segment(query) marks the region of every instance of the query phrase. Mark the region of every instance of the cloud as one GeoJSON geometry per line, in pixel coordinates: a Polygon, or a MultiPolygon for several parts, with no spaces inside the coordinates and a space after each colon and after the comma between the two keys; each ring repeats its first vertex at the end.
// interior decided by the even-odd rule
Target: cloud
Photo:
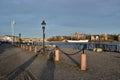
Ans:
{"type": "MultiPolygon", "coordinates": [[[[92,29],[96,29],[96,33],[100,26],[101,28],[101,29],[105,27],[109,28],[109,27],[113,26],[117,27],[120,26],[120,22],[119,24],[120,18],[120,1],[118,0],[0,0],[0,26],[10,26],[10,21],[13,19],[15,19],[17,28],[21,31],[28,28],[30,33],[34,35],[33,33],[35,30],[38,34],[39,32],[35,29],[39,29],[41,25],[41,21],[44,20],[47,22],[47,26],[56,30],[57,29],[61,30],[59,31],[55,31],[59,33],[56,34],[62,34],[62,29],[67,30],[63,32],[63,34],[76,31],[84,32],[84,31],[88,32],[92,32],[92,29]]],[[[49,32],[53,30],[51,29],[49,29],[49,32]]],[[[52,33],[51,34],[52,36],[52,33]]]]}

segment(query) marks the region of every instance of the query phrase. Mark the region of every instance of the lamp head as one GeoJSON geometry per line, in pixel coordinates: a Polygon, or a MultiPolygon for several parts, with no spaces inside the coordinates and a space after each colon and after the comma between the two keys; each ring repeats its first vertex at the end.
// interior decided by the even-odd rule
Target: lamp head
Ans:
{"type": "Polygon", "coordinates": [[[47,23],[43,20],[42,24],[41,22],[42,28],[45,28],[46,24],[47,23]]]}

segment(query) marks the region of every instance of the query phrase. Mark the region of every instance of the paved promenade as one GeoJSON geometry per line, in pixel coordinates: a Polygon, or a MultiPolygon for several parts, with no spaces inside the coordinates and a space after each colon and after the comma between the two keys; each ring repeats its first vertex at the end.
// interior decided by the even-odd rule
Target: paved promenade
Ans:
{"type": "MultiPolygon", "coordinates": [[[[80,68],[80,58],[81,52],[77,54],[73,55],[66,55],[62,52],[60,50],[60,60],[59,62],[55,62],[51,59],[50,59],[48,55],[36,54],[33,52],[26,51],[22,49],[17,47],[13,47],[12,45],[8,44],[2,44],[0,47],[0,80],[120,80],[120,53],[108,52],[104,52],[98,53],[90,51],[85,51],[85,52],[87,56],[87,71],[81,71],[80,68]]],[[[75,52],[77,50],[61,48],[61,50],[67,53],[71,54],[75,52]]]]}

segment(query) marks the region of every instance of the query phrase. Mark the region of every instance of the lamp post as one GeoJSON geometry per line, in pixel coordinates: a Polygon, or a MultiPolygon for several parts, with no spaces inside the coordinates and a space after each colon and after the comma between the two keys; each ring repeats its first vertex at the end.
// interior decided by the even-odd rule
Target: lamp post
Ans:
{"type": "Polygon", "coordinates": [[[19,33],[19,46],[21,43],[21,33],[19,33]]]}
{"type": "Polygon", "coordinates": [[[45,28],[46,24],[44,20],[43,20],[41,24],[42,25],[43,33],[43,54],[45,54],[45,28]]]}
{"type": "Polygon", "coordinates": [[[15,24],[16,24],[14,20],[12,20],[11,23],[12,35],[12,46],[14,43],[14,28],[15,24]]]}

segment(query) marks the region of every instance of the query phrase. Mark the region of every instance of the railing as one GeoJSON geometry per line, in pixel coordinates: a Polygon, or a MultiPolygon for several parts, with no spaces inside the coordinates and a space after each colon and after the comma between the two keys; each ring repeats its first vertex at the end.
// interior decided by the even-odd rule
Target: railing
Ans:
{"type": "Polygon", "coordinates": [[[109,43],[111,42],[107,43],[109,42],[105,43],[88,43],[87,46],[88,51],[89,50],[93,50],[95,48],[102,48],[104,52],[105,51],[116,52],[120,52],[120,43],[119,42],[115,43],[109,43]]]}
{"type": "Polygon", "coordinates": [[[104,51],[115,52],[120,52],[120,42],[90,42],[86,43],[68,43],[54,44],[56,45],[63,48],[72,48],[76,50],[80,50],[84,48],[83,47],[88,50],[93,50],[95,48],[100,48],[104,51]]]}
{"type": "MultiPolygon", "coordinates": [[[[120,42],[95,42],[81,43],[66,43],[60,42],[56,43],[52,42],[54,43],[46,43],[46,45],[52,45],[50,44],[55,45],[56,45],[61,48],[71,48],[76,50],[80,50],[84,48],[83,47],[88,50],[93,50],[95,48],[100,48],[104,51],[115,52],[120,52],[120,42]]],[[[32,45],[34,46],[40,46],[43,44],[41,43],[37,44],[32,45]]],[[[27,45],[27,44],[26,43],[26,45],[27,45]]]]}

